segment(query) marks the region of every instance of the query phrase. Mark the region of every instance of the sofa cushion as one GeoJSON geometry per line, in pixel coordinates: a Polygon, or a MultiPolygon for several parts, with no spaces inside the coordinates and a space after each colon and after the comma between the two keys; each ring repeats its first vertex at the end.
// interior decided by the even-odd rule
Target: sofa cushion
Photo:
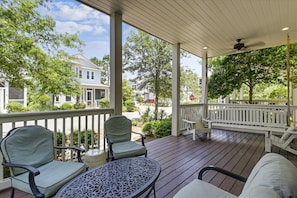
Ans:
{"type": "Polygon", "coordinates": [[[236,196],[221,189],[211,184],[201,180],[197,179],[195,179],[180,190],[178,193],[174,195],[174,198],[194,198],[198,197],[205,198],[213,198],[211,197],[218,198],[235,198],[236,196]]]}
{"type": "Polygon", "coordinates": [[[262,157],[253,169],[247,180],[240,197],[244,197],[254,191],[259,186],[274,190],[281,197],[297,197],[297,184],[296,180],[297,176],[297,168],[288,160],[282,156],[278,154],[272,153],[268,153],[262,157]]]}

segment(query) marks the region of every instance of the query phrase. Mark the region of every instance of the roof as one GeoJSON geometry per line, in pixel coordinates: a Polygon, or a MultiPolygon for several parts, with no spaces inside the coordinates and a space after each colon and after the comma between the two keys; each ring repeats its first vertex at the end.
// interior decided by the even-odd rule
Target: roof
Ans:
{"type": "Polygon", "coordinates": [[[218,56],[238,52],[232,48],[236,43],[236,39],[241,39],[245,46],[250,46],[245,50],[251,50],[271,47],[281,45],[286,43],[286,32],[281,31],[282,28],[289,27],[290,41],[297,42],[297,0],[106,0],[102,1],[96,0],[77,0],[109,15],[114,12],[122,13],[122,18],[124,22],[166,41],[172,44],[181,43],[181,48],[197,56],[202,57],[204,51],[203,47],[207,47],[207,52],[209,57],[218,56]]]}

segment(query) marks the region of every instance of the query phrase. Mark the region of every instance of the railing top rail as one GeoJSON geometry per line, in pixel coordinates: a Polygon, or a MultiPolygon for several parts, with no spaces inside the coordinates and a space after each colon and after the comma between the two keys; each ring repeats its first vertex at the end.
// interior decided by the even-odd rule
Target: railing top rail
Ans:
{"type": "Polygon", "coordinates": [[[87,115],[107,114],[111,114],[115,111],[114,110],[110,108],[108,109],[90,109],[70,110],[48,111],[49,112],[34,112],[20,113],[0,114],[0,124],[9,122],[28,121],[32,120],[33,119],[35,120],[59,118],[71,117],[87,115]]]}

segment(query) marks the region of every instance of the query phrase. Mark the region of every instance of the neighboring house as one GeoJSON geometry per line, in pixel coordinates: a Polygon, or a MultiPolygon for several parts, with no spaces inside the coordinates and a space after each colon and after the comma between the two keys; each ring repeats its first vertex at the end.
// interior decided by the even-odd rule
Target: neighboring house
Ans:
{"type": "Polygon", "coordinates": [[[0,113],[5,113],[7,112],[6,107],[9,102],[16,102],[22,104],[23,106],[27,106],[27,88],[22,89],[13,87],[10,86],[8,82],[5,81],[0,79],[0,113]]]}
{"type": "Polygon", "coordinates": [[[74,104],[78,102],[81,103],[85,103],[87,107],[99,107],[99,103],[100,99],[104,98],[108,98],[109,94],[109,86],[101,84],[101,69],[85,57],[81,55],[75,55],[76,59],[73,62],[72,68],[76,75],[78,81],[80,85],[81,92],[81,96],[79,98],[63,95],[56,96],[55,101],[55,105],[60,106],[64,103],[74,104]]]}

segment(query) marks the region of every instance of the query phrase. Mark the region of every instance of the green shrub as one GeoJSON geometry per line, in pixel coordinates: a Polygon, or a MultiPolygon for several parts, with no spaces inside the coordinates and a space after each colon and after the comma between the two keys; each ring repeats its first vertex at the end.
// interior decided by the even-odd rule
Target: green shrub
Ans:
{"type": "Polygon", "coordinates": [[[24,107],[22,104],[15,102],[9,102],[6,107],[8,111],[8,113],[17,112],[25,112],[29,111],[28,108],[24,107]]]}
{"type": "Polygon", "coordinates": [[[72,110],[73,109],[73,105],[72,105],[68,103],[63,103],[60,108],[62,110],[72,110]]]}
{"type": "Polygon", "coordinates": [[[132,121],[132,125],[135,126],[136,126],[141,123],[141,120],[138,118],[133,118],[132,121]]]}
{"type": "Polygon", "coordinates": [[[152,135],[152,133],[154,137],[159,138],[171,135],[172,123],[172,119],[170,118],[169,118],[162,120],[158,120],[147,122],[143,125],[142,130],[146,135],[152,135]]]}
{"type": "Polygon", "coordinates": [[[144,122],[142,123],[148,122],[153,120],[153,116],[151,111],[149,107],[148,107],[145,112],[141,115],[141,120],[144,122]]]}
{"type": "Polygon", "coordinates": [[[152,122],[146,122],[142,127],[142,132],[146,135],[150,136],[153,135],[153,126],[152,122]]]}
{"type": "Polygon", "coordinates": [[[51,111],[51,106],[46,104],[32,104],[28,106],[29,110],[34,112],[47,111],[51,111]]]}
{"type": "Polygon", "coordinates": [[[62,132],[58,131],[57,134],[57,146],[61,146],[63,142],[62,140],[63,134],[62,132]]]}
{"type": "Polygon", "coordinates": [[[172,119],[170,118],[171,119],[167,119],[154,121],[155,123],[153,124],[154,128],[153,133],[154,137],[159,138],[171,135],[172,127],[172,119]]]}
{"type": "Polygon", "coordinates": [[[100,104],[100,108],[109,108],[110,106],[110,102],[108,98],[102,98],[102,100],[101,98],[99,102],[100,104]]]}
{"type": "Polygon", "coordinates": [[[144,102],[144,98],[140,95],[137,96],[137,101],[140,103],[144,102]]]}
{"type": "MultiPolygon", "coordinates": [[[[73,133],[73,145],[80,146],[80,145],[85,144],[85,132],[87,131],[83,130],[85,131],[74,130],[73,133]],[[78,134],[80,133],[80,143],[78,139],[78,134]]],[[[92,144],[92,140],[91,140],[93,132],[94,134],[94,139],[96,139],[96,133],[95,133],[91,130],[87,130],[88,138],[88,145],[91,145],[92,144]]]]}
{"type": "Polygon", "coordinates": [[[53,109],[56,110],[60,110],[60,108],[59,107],[55,105],[53,109]]]}
{"type": "Polygon", "coordinates": [[[86,108],[86,104],[84,103],[77,103],[73,105],[74,109],[85,109],[86,108]]]}
{"type": "Polygon", "coordinates": [[[125,101],[126,110],[129,112],[133,112],[136,108],[134,101],[130,100],[126,100],[128,101],[125,101]]]}

